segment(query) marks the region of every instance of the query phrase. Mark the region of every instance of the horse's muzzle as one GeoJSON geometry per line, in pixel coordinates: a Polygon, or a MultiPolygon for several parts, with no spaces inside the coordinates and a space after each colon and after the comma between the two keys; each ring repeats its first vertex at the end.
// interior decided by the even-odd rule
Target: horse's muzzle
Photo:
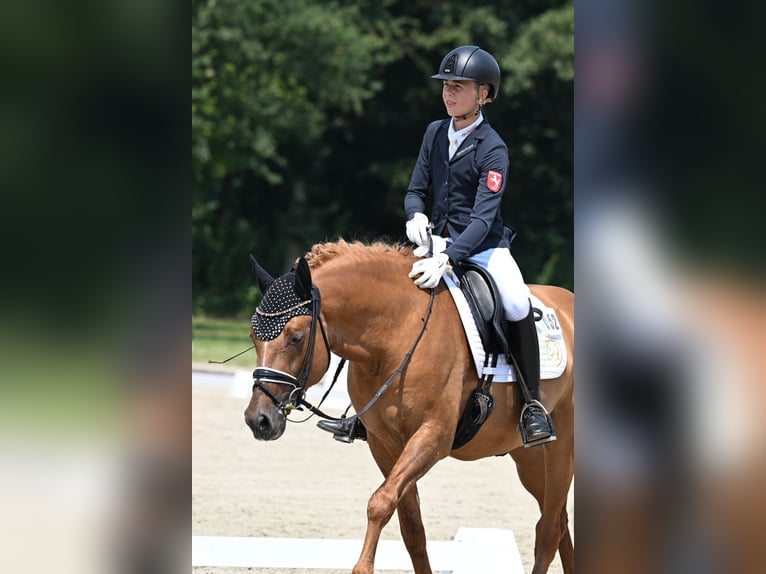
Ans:
{"type": "Polygon", "coordinates": [[[286,423],[286,418],[279,412],[274,410],[274,414],[262,411],[257,411],[252,415],[248,408],[245,412],[245,422],[252,431],[255,438],[259,440],[275,440],[281,437],[285,429],[286,423]]]}

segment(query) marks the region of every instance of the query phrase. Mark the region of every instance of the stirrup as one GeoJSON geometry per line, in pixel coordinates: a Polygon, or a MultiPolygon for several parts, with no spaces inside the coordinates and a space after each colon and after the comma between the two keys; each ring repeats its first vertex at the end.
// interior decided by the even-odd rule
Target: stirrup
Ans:
{"type": "Polygon", "coordinates": [[[352,435],[348,434],[337,434],[333,433],[333,439],[340,442],[347,444],[352,444],[355,440],[355,439],[352,435]]]}
{"type": "Polygon", "coordinates": [[[518,427],[521,433],[523,446],[527,448],[541,444],[557,440],[555,430],[551,416],[539,400],[533,400],[523,406],[518,427]],[[523,423],[526,412],[531,409],[538,411],[543,415],[548,428],[549,434],[545,436],[535,439],[529,439],[526,434],[527,428],[523,423]]]}
{"type": "Polygon", "coordinates": [[[361,422],[355,414],[350,417],[333,420],[321,420],[317,422],[317,427],[333,434],[333,438],[338,441],[347,444],[353,443],[355,439],[366,440],[366,432],[361,432],[360,428],[361,422]]]}

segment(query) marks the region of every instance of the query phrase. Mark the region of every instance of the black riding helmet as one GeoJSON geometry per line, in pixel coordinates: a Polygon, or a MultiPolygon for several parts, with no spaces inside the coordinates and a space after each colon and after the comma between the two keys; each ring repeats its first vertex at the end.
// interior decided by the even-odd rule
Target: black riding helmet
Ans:
{"type": "Polygon", "coordinates": [[[444,80],[470,80],[490,85],[489,98],[496,98],[499,90],[501,75],[499,65],[493,56],[484,50],[476,46],[461,46],[450,51],[443,59],[439,67],[439,72],[431,77],[435,79],[444,80]]]}

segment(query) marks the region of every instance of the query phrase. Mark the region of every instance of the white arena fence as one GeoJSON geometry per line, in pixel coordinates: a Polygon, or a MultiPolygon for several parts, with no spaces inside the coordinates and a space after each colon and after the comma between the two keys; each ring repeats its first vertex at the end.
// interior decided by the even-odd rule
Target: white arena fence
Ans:
{"type": "MultiPolygon", "coordinates": [[[[357,561],[362,547],[362,540],[192,536],[192,566],[312,569],[346,569],[350,572],[357,561]]],[[[427,546],[432,569],[442,574],[524,574],[521,558],[512,531],[501,529],[460,527],[452,541],[428,541],[427,546]]],[[[412,571],[412,563],[402,541],[380,540],[376,554],[375,571],[395,570],[400,571],[412,571]]]]}

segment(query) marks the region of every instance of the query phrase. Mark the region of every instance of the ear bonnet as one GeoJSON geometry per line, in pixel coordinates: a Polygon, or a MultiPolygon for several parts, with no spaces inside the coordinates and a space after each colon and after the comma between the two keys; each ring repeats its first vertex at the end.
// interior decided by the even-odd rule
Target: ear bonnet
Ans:
{"type": "Polygon", "coordinates": [[[304,315],[312,315],[312,299],[302,300],[297,293],[295,287],[295,272],[290,272],[274,280],[266,292],[252,319],[252,325],[257,337],[264,341],[273,340],[280,334],[289,320],[295,316],[304,315]]]}

